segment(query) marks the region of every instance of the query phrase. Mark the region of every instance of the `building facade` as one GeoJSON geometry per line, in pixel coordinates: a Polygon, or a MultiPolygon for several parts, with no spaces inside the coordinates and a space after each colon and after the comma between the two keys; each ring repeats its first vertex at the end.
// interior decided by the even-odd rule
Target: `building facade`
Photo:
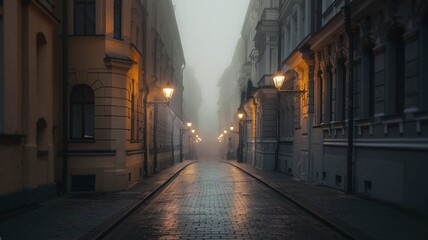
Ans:
{"type": "Polygon", "coordinates": [[[426,35],[427,3],[423,1],[330,1],[295,0],[291,1],[251,1],[243,28],[242,37],[247,40],[246,61],[242,68],[251,66],[251,80],[247,86],[241,84],[239,88],[243,95],[240,111],[244,113],[243,125],[247,126],[247,134],[241,138],[250,146],[254,142],[256,146],[245,154],[243,159],[259,169],[276,170],[291,174],[298,180],[324,185],[350,192],[356,192],[405,207],[422,210],[427,209],[428,191],[424,183],[428,180],[424,171],[428,163],[424,156],[428,150],[428,143],[425,132],[426,124],[427,81],[423,70],[427,39],[426,35]],[[277,69],[285,75],[285,81],[279,93],[274,89],[271,77],[277,69]]]}
{"type": "Polygon", "coordinates": [[[100,192],[124,190],[142,178],[180,161],[180,129],[185,128],[182,122],[183,72],[185,62],[173,6],[171,0],[151,1],[94,0],[52,1],[37,0],[33,1],[1,1],[0,30],[0,151],[1,155],[0,194],[1,211],[6,211],[19,206],[55,196],[57,191],[93,191],[100,192]],[[162,88],[168,85],[175,87],[175,94],[170,102],[166,102],[162,94],[162,88]]]}
{"type": "Polygon", "coordinates": [[[54,178],[54,163],[56,154],[55,143],[55,136],[59,131],[57,111],[59,106],[54,102],[58,96],[56,90],[58,86],[56,80],[59,72],[54,68],[58,53],[55,49],[59,21],[50,1],[2,1],[0,7],[0,121],[0,207],[0,211],[7,211],[21,205],[30,204],[53,196],[57,193],[54,178]]]}

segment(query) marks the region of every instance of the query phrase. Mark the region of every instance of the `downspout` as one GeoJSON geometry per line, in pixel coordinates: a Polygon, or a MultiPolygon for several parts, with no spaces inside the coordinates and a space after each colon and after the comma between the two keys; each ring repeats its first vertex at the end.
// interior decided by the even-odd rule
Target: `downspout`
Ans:
{"type": "MultiPolygon", "coordinates": [[[[280,112],[280,102],[281,98],[279,90],[277,90],[277,119],[276,140],[276,144],[274,166],[274,171],[278,171],[279,169],[279,159],[280,139],[280,134],[281,128],[280,123],[281,125],[280,112]]],[[[280,71],[281,67],[281,58],[282,46],[281,41],[282,43],[281,26],[281,14],[280,14],[282,7],[282,1],[280,1],[279,4],[278,9],[279,13],[278,24],[278,40],[277,67],[278,71],[280,71]]]]}
{"type": "Polygon", "coordinates": [[[313,130],[314,108],[314,65],[312,64],[308,66],[308,93],[307,91],[308,97],[308,167],[308,182],[313,182],[314,163],[313,160],[313,151],[312,147],[313,141],[313,130]]]}
{"type": "Polygon", "coordinates": [[[171,140],[170,138],[171,142],[171,148],[172,160],[172,164],[176,163],[175,162],[175,154],[174,137],[175,130],[175,126],[174,122],[175,124],[176,115],[173,115],[172,123],[172,127],[171,140]]]}
{"type": "Polygon", "coordinates": [[[148,121],[147,114],[147,99],[149,92],[148,84],[147,83],[146,76],[144,76],[143,83],[143,89],[144,87],[143,94],[144,94],[143,99],[143,119],[144,123],[143,128],[143,166],[144,176],[148,176],[148,150],[147,145],[148,147],[147,138],[147,119],[148,121]]]}
{"type": "Polygon", "coordinates": [[[353,110],[354,106],[353,101],[353,93],[354,89],[353,76],[353,60],[354,44],[353,33],[351,27],[351,10],[349,5],[349,1],[346,1],[346,6],[342,8],[342,11],[344,16],[345,26],[345,30],[348,36],[348,54],[349,58],[348,63],[348,77],[349,81],[348,86],[348,137],[347,160],[347,180],[346,193],[349,194],[353,193],[353,141],[354,115],[353,110]]]}
{"type": "Polygon", "coordinates": [[[62,173],[63,177],[62,188],[63,192],[67,192],[68,178],[68,130],[69,132],[68,125],[68,88],[67,90],[68,84],[68,10],[67,6],[69,1],[63,1],[63,33],[62,31],[63,36],[62,57],[63,64],[62,69],[63,77],[62,96],[63,106],[62,104],[63,112],[63,140],[62,138],[63,144],[63,169],[62,173]]]}
{"type": "Polygon", "coordinates": [[[158,108],[157,104],[153,104],[154,112],[154,120],[153,129],[153,164],[154,164],[153,168],[153,172],[156,173],[157,173],[158,169],[157,170],[158,155],[157,157],[158,152],[157,143],[157,130],[158,112],[158,108]]]}
{"type": "Polygon", "coordinates": [[[278,171],[279,169],[279,160],[280,136],[280,120],[281,122],[280,115],[280,93],[277,89],[277,120],[276,139],[276,145],[275,154],[274,171],[278,171]]]}
{"type": "MultiPolygon", "coordinates": [[[[5,95],[4,89],[5,85],[4,76],[4,60],[5,62],[4,55],[4,23],[3,16],[1,16],[0,19],[0,47],[0,103],[1,101],[0,108],[0,133],[5,133],[4,128],[5,123],[4,114],[4,93],[5,95]]],[[[0,7],[3,12],[3,2],[0,7]]]]}
{"type": "MultiPolygon", "coordinates": [[[[158,152],[157,143],[157,130],[158,112],[158,108],[157,104],[153,104],[154,113],[153,128],[153,173],[157,173],[158,152]]],[[[157,52],[159,34],[158,34],[156,30],[156,34],[154,46],[154,69],[153,74],[155,78],[157,82],[157,75],[156,77],[157,71],[157,52]]]]}
{"type": "Polygon", "coordinates": [[[147,16],[145,13],[144,18],[143,29],[143,36],[142,40],[143,48],[144,49],[142,55],[143,53],[143,123],[144,121],[143,128],[143,165],[144,177],[148,176],[148,150],[147,145],[148,147],[147,138],[147,100],[149,92],[149,87],[147,81],[147,43],[146,38],[147,40],[147,16]]]}
{"type": "Polygon", "coordinates": [[[258,104],[256,102],[254,97],[252,99],[253,101],[253,103],[256,107],[255,114],[254,120],[253,118],[254,124],[254,155],[253,159],[254,159],[252,164],[254,168],[255,166],[256,161],[257,147],[257,110],[258,104]]]}
{"type": "Polygon", "coordinates": [[[180,95],[181,99],[180,104],[181,104],[180,109],[180,115],[179,117],[182,121],[183,119],[183,109],[184,93],[184,70],[186,66],[186,65],[184,62],[181,68],[181,87],[182,91],[181,92],[181,97],[180,95]]]}

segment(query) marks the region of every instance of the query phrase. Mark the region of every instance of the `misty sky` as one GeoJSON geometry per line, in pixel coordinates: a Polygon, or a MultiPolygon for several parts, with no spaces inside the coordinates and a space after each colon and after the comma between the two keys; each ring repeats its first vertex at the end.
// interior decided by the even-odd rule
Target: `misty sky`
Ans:
{"type": "Polygon", "coordinates": [[[217,140],[217,113],[218,89],[216,85],[218,80],[231,61],[237,41],[240,37],[242,26],[249,2],[249,0],[172,0],[175,7],[175,11],[187,66],[192,66],[195,70],[196,76],[202,89],[202,94],[204,101],[201,108],[199,128],[205,143],[209,143],[217,140]]]}

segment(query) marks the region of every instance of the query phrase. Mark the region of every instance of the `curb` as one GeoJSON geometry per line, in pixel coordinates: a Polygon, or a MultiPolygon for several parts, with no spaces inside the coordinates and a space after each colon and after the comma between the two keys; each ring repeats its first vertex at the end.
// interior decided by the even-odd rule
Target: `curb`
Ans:
{"type": "Polygon", "coordinates": [[[88,239],[95,239],[97,240],[102,239],[105,237],[140,207],[148,202],[160,192],[169,184],[180,174],[181,174],[184,169],[196,162],[190,162],[181,168],[158,187],[148,194],[147,196],[140,200],[136,200],[135,202],[131,203],[122,210],[115,214],[104,222],[87,233],[83,236],[78,239],[84,240],[88,239]]]}
{"type": "Polygon", "coordinates": [[[285,193],[278,187],[273,186],[276,184],[270,182],[262,177],[256,174],[251,173],[244,169],[239,166],[229,162],[223,161],[223,162],[233,166],[250,176],[256,180],[274,191],[307,213],[326,225],[344,237],[348,239],[356,240],[357,239],[373,239],[360,231],[333,217],[319,209],[308,204],[301,200],[299,200],[289,194],[285,193]]]}

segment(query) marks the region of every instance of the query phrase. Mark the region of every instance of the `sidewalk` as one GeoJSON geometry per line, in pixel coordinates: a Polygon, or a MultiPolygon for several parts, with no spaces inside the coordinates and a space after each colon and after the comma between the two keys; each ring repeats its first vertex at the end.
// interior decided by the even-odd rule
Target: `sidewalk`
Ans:
{"type": "Polygon", "coordinates": [[[186,160],[181,163],[178,163],[173,166],[163,170],[157,174],[143,179],[129,189],[125,191],[110,193],[72,193],[41,203],[37,206],[22,213],[0,219],[0,240],[33,239],[31,240],[40,239],[46,240],[53,239],[93,239],[131,210],[153,194],[155,190],[161,187],[172,178],[193,161],[186,160]]]}
{"type": "Polygon", "coordinates": [[[292,177],[285,174],[255,169],[251,165],[234,161],[224,161],[243,170],[263,182],[288,199],[315,215],[318,215],[321,220],[339,228],[352,238],[359,239],[385,239],[392,240],[404,239],[408,240],[413,239],[428,239],[428,214],[421,214],[411,213],[397,207],[376,201],[367,199],[353,195],[347,195],[343,192],[325,187],[308,184],[293,180],[292,177]]]}

